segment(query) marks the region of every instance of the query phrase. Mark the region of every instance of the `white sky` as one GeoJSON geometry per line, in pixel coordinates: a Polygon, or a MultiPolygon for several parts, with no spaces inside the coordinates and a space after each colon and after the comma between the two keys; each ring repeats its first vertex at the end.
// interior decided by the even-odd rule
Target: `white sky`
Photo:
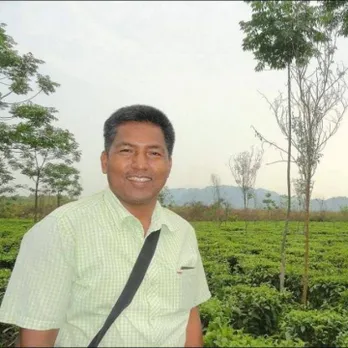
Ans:
{"type": "MultiPolygon", "coordinates": [[[[235,185],[227,163],[230,156],[260,144],[253,134],[252,125],[266,136],[282,145],[286,144],[266,103],[258,92],[262,92],[272,99],[280,89],[285,89],[286,72],[254,72],[255,63],[252,53],[241,50],[243,35],[239,28],[239,21],[250,19],[249,6],[241,2],[139,2],[65,2],[1,1],[0,6],[0,21],[7,23],[7,31],[15,40],[21,53],[30,51],[38,58],[43,59],[46,63],[40,70],[62,85],[53,96],[39,96],[35,101],[44,105],[56,107],[59,111],[59,125],[73,132],[83,153],[81,162],[76,166],[80,169],[84,189],[83,196],[93,193],[105,187],[107,178],[100,172],[99,156],[103,146],[102,130],[104,121],[110,114],[121,106],[138,103],[150,104],[164,111],[173,122],[177,138],[174,150],[173,169],[167,184],[170,188],[187,187],[204,187],[210,185],[210,175],[214,173],[220,176],[222,184],[235,185]]],[[[347,115],[339,131],[329,142],[315,177],[314,197],[348,196],[347,174],[348,164],[343,155],[347,142],[348,122],[347,115]]],[[[286,163],[261,167],[255,186],[286,193],[286,163]]],[[[348,41],[340,40],[338,57],[348,63],[348,41]]],[[[279,159],[279,153],[269,149],[265,156],[265,163],[279,159]]]]}

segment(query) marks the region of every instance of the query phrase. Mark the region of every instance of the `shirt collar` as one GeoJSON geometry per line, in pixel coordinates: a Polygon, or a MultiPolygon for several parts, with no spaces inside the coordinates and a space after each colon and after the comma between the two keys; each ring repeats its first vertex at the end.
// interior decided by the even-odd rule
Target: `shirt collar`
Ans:
{"type": "MultiPolygon", "coordinates": [[[[105,191],[105,200],[108,206],[111,210],[113,214],[117,215],[117,220],[123,222],[129,219],[135,219],[134,215],[133,215],[125,208],[117,197],[112,191],[109,186],[105,191]]],[[[162,206],[158,200],[157,202],[152,216],[152,220],[150,225],[149,232],[152,232],[156,230],[160,229],[165,225],[169,231],[174,231],[174,227],[171,221],[167,217],[165,210],[162,206]]]]}

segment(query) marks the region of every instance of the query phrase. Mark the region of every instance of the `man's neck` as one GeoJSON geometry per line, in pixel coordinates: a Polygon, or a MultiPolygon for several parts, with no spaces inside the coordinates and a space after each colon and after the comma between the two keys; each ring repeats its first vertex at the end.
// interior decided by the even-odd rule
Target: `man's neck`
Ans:
{"type": "Polygon", "coordinates": [[[144,231],[144,235],[145,237],[147,233],[151,223],[153,213],[156,205],[156,201],[153,203],[148,205],[130,206],[124,203],[122,203],[127,210],[140,221],[143,227],[144,231]]]}

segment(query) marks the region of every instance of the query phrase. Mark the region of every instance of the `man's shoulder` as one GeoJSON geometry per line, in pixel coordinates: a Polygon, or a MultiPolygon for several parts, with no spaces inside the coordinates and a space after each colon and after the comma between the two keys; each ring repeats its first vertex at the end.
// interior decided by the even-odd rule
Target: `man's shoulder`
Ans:
{"type": "Polygon", "coordinates": [[[72,202],[67,203],[62,206],[57,208],[47,216],[53,217],[57,219],[60,219],[65,217],[70,218],[83,216],[86,220],[87,219],[93,216],[93,212],[98,212],[99,210],[104,208],[104,190],[96,193],[89,196],[84,197],[72,202]]]}
{"type": "Polygon", "coordinates": [[[181,216],[173,211],[167,208],[163,207],[164,220],[174,229],[179,230],[184,230],[188,232],[193,232],[194,234],[194,229],[192,225],[185,219],[181,216]]]}
{"type": "Polygon", "coordinates": [[[79,231],[87,231],[92,226],[103,223],[106,210],[104,196],[105,198],[105,190],[96,193],[65,204],[57,208],[33,225],[24,235],[24,239],[28,240],[38,238],[43,234],[52,236],[52,238],[59,236],[62,238],[70,238],[79,235],[79,231]]]}

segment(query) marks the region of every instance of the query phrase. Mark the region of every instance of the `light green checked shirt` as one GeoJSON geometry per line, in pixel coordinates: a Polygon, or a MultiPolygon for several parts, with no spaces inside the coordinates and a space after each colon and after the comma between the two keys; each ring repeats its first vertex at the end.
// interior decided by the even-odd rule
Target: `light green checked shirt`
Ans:
{"type": "MultiPolygon", "coordinates": [[[[109,188],[88,198],[67,204],[57,209],[43,219],[24,235],[16,262],[0,310],[0,321],[31,329],[42,330],[60,328],[55,347],[87,346],[103,324],[123,289],[144,241],[143,229],[139,221],[124,208],[109,188]]],[[[188,222],[157,203],[148,234],[161,228],[161,232],[156,251],[145,277],[132,302],[115,321],[100,343],[101,347],[149,346],[154,347],[184,347],[186,330],[190,309],[209,299],[210,295],[205,276],[194,230],[188,222]],[[180,272],[181,266],[194,267],[180,272]]]]}

